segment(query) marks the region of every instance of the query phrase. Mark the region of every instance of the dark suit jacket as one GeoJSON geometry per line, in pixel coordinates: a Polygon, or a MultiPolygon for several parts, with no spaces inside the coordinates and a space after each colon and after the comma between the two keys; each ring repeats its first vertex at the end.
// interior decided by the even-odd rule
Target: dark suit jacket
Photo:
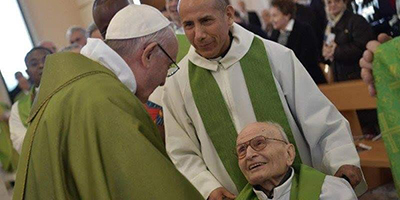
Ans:
{"type": "Polygon", "coordinates": [[[341,18],[334,28],[333,27],[331,32],[335,34],[335,42],[337,45],[334,54],[333,68],[335,81],[342,81],[361,78],[360,75],[359,59],[361,58],[368,42],[369,41],[375,39],[375,36],[371,26],[368,23],[363,17],[352,13],[350,11],[346,10],[341,18]]]}
{"type": "MultiPolygon", "coordinates": [[[[326,80],[318,64],[318,58],[319,60],[317,46],[316,37],[312,28],[310,25],[295,20],[292,32],[290,33],[286,47],[294,51],[295,55],[300,61],[313,79],[317,84],[326,83],[326,80]]],[[[276,42],[279,37],[280,31],[274,32],[272,40],[276,42]]]]}
{"type": "Polygon", "coordinates": [[[261,22],[256,12],[254,12],[250,11],[249,13],[248,11],[249,24],[260,27],[262,26],[261,23],[261,22]]]}

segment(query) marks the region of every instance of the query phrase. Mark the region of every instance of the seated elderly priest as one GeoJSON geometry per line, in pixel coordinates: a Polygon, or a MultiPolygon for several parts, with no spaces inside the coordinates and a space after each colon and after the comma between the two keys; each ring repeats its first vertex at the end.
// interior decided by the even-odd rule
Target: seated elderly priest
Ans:
{"type": "Polygon", "coordinates": [[[357,198],[350,184],[344,179],[326,175],[316,170],[305,165],[297,166],[292,166],[295,156],[295,149],[293,144],[289,143],[281,126],[275,123],[267,122],[258,122],[250,124],[244,128],[238,136],[237,141],[236,152],[238,156],[239,166],[249,183],[236,198],[240,200],[251,200],[255,199],[266,200],[289,200],[305,199],[310,200],[319,199],[323,200],[330,199],[348,200],[357,198]]]}

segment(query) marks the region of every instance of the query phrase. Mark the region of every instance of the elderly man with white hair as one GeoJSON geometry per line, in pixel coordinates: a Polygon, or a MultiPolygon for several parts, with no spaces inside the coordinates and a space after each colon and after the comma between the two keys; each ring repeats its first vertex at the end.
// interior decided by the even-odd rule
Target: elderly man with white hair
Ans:
{"type": "Polygon", "coordinates": [[[256,122],[250,124],[244,128],[238,136],[237,140],[236,151],[240,168],[249,183],[242,191],[236,199],[239,200],[251,200],[255,199],[264,200],[295,200],[300,199],[315,200],[319,199],[324,200],[334,200],[338,199],[343,200],[356,200],[357,198],[350,184],[344,179],[327,175],[305,165],[293,165],[294,159],[296,154],[294,145],[290,143],[282,127],[278,124],[270,122],[256,122]]]}
{"type": "Polygon", "coordinates": [[[77,44],[83,47],[84,46],[85,46],[87,42],[86,31],[84,28],[77,26],[72,26],[67,30],[66,34],[66,38],[69,42],[71,44],[77,44]]]}
{"type": "Polygon", "coordinates": [[[48,57],[41,84],[41,88],[28,120],[30,124],[22,150],[17,177],[14,198],[19,199],[180,199],[202,199],[201,195],[183,175],[179,173],[168,157],[156,127],[143,106],[154,89],[165,82],[167,75],[172,75],[175,71],[168,70],[176,57],[178,45],[169,21],[156,9],[149,6],[132,4],[119,11],[113,18],[108,26],[105,43],[99,39],[89,39],[87,45],[81,50],[81,54],[71,53],[61,53],[48,57]]]}

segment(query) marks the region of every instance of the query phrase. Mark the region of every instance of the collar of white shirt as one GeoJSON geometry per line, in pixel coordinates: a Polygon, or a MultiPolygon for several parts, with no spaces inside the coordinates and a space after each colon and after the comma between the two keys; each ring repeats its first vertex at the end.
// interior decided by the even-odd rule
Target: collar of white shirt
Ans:
{"type": "Polygon", "coordinates": [[[289,20],[289,21],[284,30],[279,31],[281,32],[291,32],[293,30],[294,24],[294,19],[293,19],[289,20]]]}
{"type": "Polygon", "coordinates": [[[207,59],[198,54],[192,44],[190,48],[188,54],[188,59],[196,65],[203,68],[214,71],[217,71],[219,63],[223,68],[227,69],[235,63],[239,61],[248,51],[254,38],[254,34],[246,30],[242,27],[235,23],[234,23],[230,30],[232,34],[233,38],[231,46],[227,54],[223,58],[211,59],[207,59]]]}
{"type": "Polygon", "coordinates": [[[253,190],[257,196],[259,200],[276,200],[281,198],[288,193],[290,193],[292,181],[293,175],[294,177],[294,171],[292,167],[292,171],[291,175],[284,183],[279,186],[274,188],[273,191],[273,198],[271,199],[262,191],[261,190],[257,190],[253,188],[253,190]]]}
{"type": "Polygon", "coordinates": [[[88,38],[87,43],[82,49],[80,53],[85,56],[101,64],[105,67],[113,72],[118,78],[132,93],[136,94],[137,85],[135,77],[132,71],[129,67],[127,63],[113,50],[101,40],[99,39],[88,38]]]}

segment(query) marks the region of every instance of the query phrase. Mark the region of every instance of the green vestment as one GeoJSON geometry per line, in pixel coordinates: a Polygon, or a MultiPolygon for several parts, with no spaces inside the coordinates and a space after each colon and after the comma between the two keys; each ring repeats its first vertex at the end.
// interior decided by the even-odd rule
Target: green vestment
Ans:
{"type": "Polygon", "coordinates": [[[176,34],[177,39],[178,41],[179,49],[177,57],[177,63],[183,59],[186,54],[187,54],[189,50],[191,45],[187,38],[184,34],[176,34]]]}
{"type": "Polygon", "coordinates": [[[378,117],[383,139],[384,141],[386,150],[391,164],[391,169],[399,197],[400,195],[400,37],[398,37],[390,41],[379,46],[374,56],[373,73],[375,80],[375,86],[377,90],[377,94],[378,100],[377,104],[378,108],[378,117]]]}
{"type": "Polygon", "coordinates": [[[27,122],[31,109],[32,105],[33,97],[35,91],[35,87],[32,87],[29,93],[29,95],[26,95],[22,97],[18,100],[18,113],[22,123],[25,127],[26,128],[28,127],[28,123],[27,122]]]}
{"type": "MultiPolygon", "coordinates": [[[[0,162],[3,170],[7,172],[14,172],[17,168],[19,156],[12,144],[10,137],[9,127],[7,122],[5,121],[0,121],[0,162]]],[[[3,115],[6,110],[8,110],[7,106],[1,103],[0,104],[0,116],[3,115]]]]}
{"type": "Polygon", "coordinates": [[[13,199],[139,199],[203,199],[201,195],[182,174],[178,172],[168,157],[157,129],[141,102],[112,72],[99,64],[79,54],[71,53],[60,53],[47,57],[45,69],[37,99],[33,106],[28,122],[30,123],[22,149],[13,199]]]}
{"type": "MultiPolygon", "coordinates": [[[[324,182],[326,175],[306,165],[301,164],[300,167],[294,167],[295,174],[292,179],[292,183],[290,193],[290,200],[318,200],[321,193],[322,186],[324,182]]],[[[256,200],[258,199],[256,195],[253,190],[253,185],[247,184],[246,186],[240,193],[235,200],[256,200]]]]}

